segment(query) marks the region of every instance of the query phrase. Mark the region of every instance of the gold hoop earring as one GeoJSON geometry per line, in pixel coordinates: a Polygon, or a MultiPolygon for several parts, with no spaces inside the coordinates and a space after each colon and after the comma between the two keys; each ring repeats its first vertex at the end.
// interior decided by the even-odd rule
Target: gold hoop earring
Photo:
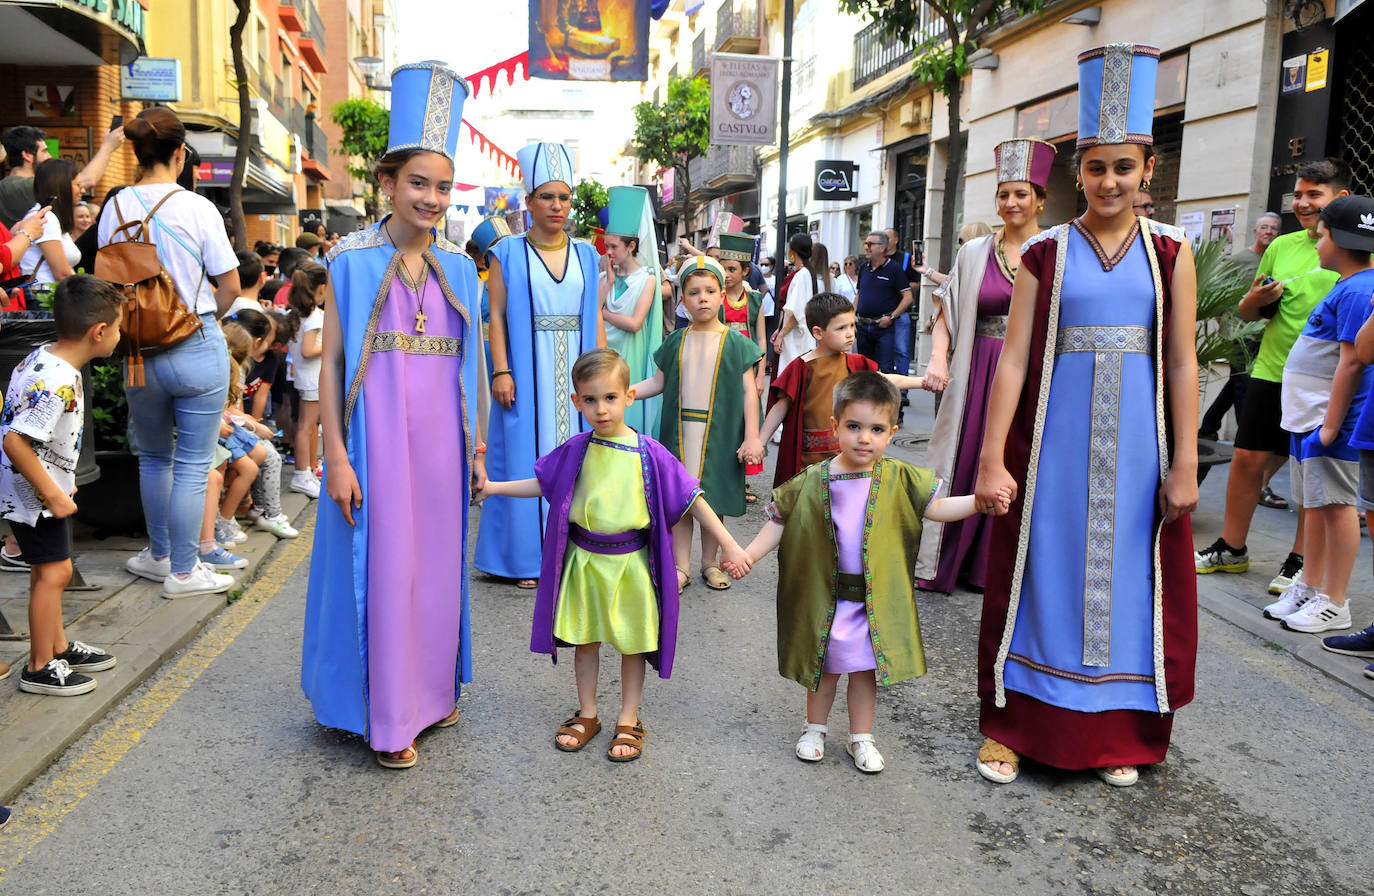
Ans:
{"type": "Polygon", "coordinates": [[[1076,181],[1075,188],[1076,192],[1083,192],[1083,185],[1081,181],[1076,181]]]}
{"type": "Polygon", "coordinates": [[[1043,213],[1045,207],[1043,203],[1037,204],[1037,214],[1043,213]]]}
{"type": "Polygon", "coordinates": [[[1151,181],[1147,179],[1142,182],[1140,189],[1141,191],[1148,192],[1150,189],[1151,181]]]}

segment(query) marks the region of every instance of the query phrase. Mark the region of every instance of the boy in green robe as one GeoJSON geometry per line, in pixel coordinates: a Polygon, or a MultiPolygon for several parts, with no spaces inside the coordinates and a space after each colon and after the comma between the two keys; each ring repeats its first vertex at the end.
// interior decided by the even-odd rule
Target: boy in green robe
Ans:
{"type": "MultiPolygon", "coordinates": [[[[997,509],[997,504],[976,507],[973,496],[935,498],[939,483],[932,471],[882,456],[896,428],[901,395],[881,374],[864,371],[847,376],[835,389],[831,423],[840,450],[837,456],[808,467],[774,490],[766,525],[746,550],[752,564],[780,545],[777,599],[779,672],[808,688],[806,729],[795,747],[798,758],[813,763],[823,758],[828,718],[841,674],[848,674],[849,754],[859,772],[881,772],[885,764],[871,734],[878,682],[887,685],[924,674],[925,668],[913,588],[913,577],[923,518],[948,523],[997,509]]],[[[1005,509],[1011,497],[1003,494],[998,499],[1005,509]]]]}

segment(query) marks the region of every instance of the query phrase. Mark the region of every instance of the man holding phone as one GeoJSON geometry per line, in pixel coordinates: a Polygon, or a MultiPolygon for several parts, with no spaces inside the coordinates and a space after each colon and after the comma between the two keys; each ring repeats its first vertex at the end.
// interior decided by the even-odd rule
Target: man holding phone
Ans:
{"type": "MultiPolygon", "coordinates": [[[[911,314],[904,313],[894,320],[894,363],[896,372],[906,375],[910,372],[910,358],[912,350],[911,331],[911,314]]],[[[903,253],[900,263],[913,297],[918,294],[921,274],[916,269],[923,265],[920,240],[912,240],[911,251],[903,253]]],[[[885,232],[888,238],[889,251],[895,254],[900,244],[899,236],[895,228],[887,228],[885,232]]],[[[904,389],[901,402],[902,406],[909,406],[909,400],[904,389]]]]}
{"type": "MultiPolygon", "coordinates": [[[[9,128],[0,139],[11,167],[9,175],[0,181],[0,223],[11,229],[25,215],[34,204],[33,182],[35,166],[52,157],[43,130],[26,125],[9,128]]],[[[84,193],[94,188],[103,176],[113,153],[123,142],[122,118],[116,116],[117,123],[107,134],[99,149],[84,168],[76,176],[75,181],[84,193]]]]}
{"type": "MultiPolygon", "coordinates": [[[[1197,574],[1220,572],[1243,573],[1250,568],[1246,540],[1263,485],[1266,465],[1273,456],[1288,457],[1290,436],[1282,427],[1281,386],[1286,358],[1316,304],[1329,292],[1338,278],[1335,273],[1321,269],[1316,249],[1319,213],[1331,200],[1348,194],[1352,176],[1350,166],[1338,159],[1329,158],[1302,164],[1297,171],[1292,207],[1302,229],[1273,239],[1261,258],[1254,282],[1238,306],[1239,316],[1248,321],[1268,319],[1242,406],[1237,409],[1238,426],[1229,473],[1222,537],[1194,555],[1197,574]]],[[[1294,546],[1267,590],[1279,595],[1302,568],[1303,515],[1300,510],[1294,546]]]]}

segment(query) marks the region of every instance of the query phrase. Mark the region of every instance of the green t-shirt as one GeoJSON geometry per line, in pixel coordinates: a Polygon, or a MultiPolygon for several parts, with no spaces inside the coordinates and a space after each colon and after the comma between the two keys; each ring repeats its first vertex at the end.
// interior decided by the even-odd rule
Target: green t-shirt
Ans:
{"type": "Polygon", "coordinates": [[[1276,312],[1265,328],[1260,349],[1250,374],[1252,378],[1278,383],[1282,382],[1285,362],[1294,343],[1305,325],[1312,310],[1337,282],[1338,274],[1324,270],[1308,273],[1320,267],[1315,241],[1305,229],[1278,237],[1268,247],[1258,267],[1257,276],[1267,276],[1286,281],[1276,312]]]}

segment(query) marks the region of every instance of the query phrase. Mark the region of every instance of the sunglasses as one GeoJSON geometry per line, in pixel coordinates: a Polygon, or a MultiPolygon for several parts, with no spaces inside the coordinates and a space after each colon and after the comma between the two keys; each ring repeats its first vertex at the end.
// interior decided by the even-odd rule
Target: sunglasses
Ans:
{"type": "Polygon", "coordinates": [[[1138,209],[1152,209],[1156,208],[1155,203],[1151,202],[1147,202],[1133,205],[1133,208],[1138,209]]]}
{"type": "Polygon", "coordinates": [[[568,203],[571,198],[571,194],[565,192],[561,193],[543,192],[535,194],[537,199],[546,202],[550,202],[556,199],[561,203],[568,203]]]}

